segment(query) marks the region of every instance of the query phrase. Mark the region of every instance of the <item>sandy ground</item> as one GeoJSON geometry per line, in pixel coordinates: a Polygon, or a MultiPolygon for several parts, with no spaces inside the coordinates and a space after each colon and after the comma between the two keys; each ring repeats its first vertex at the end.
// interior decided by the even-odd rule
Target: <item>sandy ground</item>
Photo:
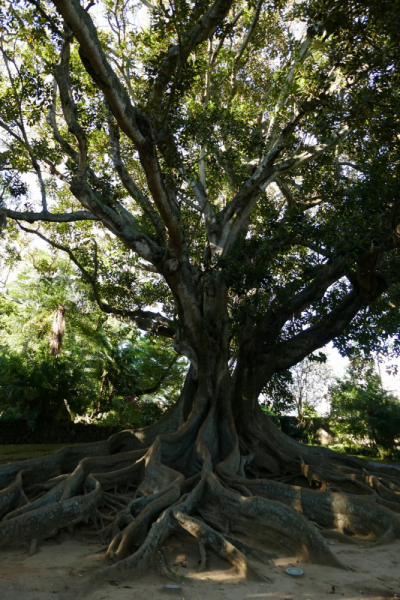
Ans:
{"type": "MultiPolygon", "coordinates": [[[[336,597],[346,600],[361,600],[400,599],[400,540],[385,546],[367,545],[363,544],[351,546],[331,541],[333,551],[349,569],[348,571],[299,562],[293,557],[287,555],[271,560],[269,564],[253,562],[259,573],[268,578],[268,582],[241,581],[232,576],[230,565],[210,553],[208,570],[200,574],[196,573],[199,556],[197,546],[172,537],[163,549],[169,565],[178,571],[182,578],[173,582],[150,570],[139,578],[107,582],[87,595],[87,600],[164,600],[168,597],[185,600],[332,600],[336,597]],[[285,569],[290,566],[300,567],[305,573],[302,577],[294,577],[286,574],[285,569]],[[182,587],[176,591],[167,591],[164,585],[178,584],[182,587]]],[[[55,539],[42,542],[36,555],[29,556],[26,547],[0,551],[0,600],[46,600],[57,598],[61,600],[72,600],[88,575],[102,565],[101,547],[97,542],[69,538],[68,533],[61,533],[55,539]]]]}

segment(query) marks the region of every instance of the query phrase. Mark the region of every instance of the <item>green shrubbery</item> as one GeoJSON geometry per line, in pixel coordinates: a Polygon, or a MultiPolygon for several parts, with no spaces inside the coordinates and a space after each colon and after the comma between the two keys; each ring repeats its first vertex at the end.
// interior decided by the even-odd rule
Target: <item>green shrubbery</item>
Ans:
{"type": "Polygon", "coordinates": [[[5,420],[23,417],[34,427],[37,420],[75,419],[110,425],[116,424],[126,427],[142,427],[154,421],[176,400],[186,368],[186,360],[178,359],[170,341],[155,340],[148,336],[141,336],[126,322],[120,322],[101,313],[93,301],[89,290],[77,277],[71,266],[64,261],[53,262],[45,253],[40,253],[31,267],[27,267],[13,280],[0,300],[0,419],[5,420]],[[54,317],[59,307],[63,307],[64,329],[60,337],[57,355],[52,354],[51,342],[54,325],[54,317]]]}
{"type": "Polygon", "coordinates": [[[374,364],[360,360],[353,360],[346,377],[342,380],[338,380],[330,389],[331,407],[331,415],[334,431],[342,443],[346,445],[346,450],[352,453],[365,453],[390,459],[397,453],[397,448],[400,443],[400,403],[398,398],[383,388],[381,378],[374,368],[374,364]]]}

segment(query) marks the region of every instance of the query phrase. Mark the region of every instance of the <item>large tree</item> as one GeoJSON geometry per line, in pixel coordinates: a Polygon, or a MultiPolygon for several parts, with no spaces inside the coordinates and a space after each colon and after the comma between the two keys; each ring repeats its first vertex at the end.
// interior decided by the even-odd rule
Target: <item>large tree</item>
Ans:
{"type": "Polygon", "coordinates": [[[101,443],[65,449],[48,458],[1,467],[1,545],[22,539],[37,539],[88,518],[112,519],[101,533],[111,541],[106,555],[117,564],[105,568],[105,575],[163,561],[159,549],[170,532],[184,530],[199,539],[203,565],[208,544],[244,574],[249,567],[243,552],[251,551],[251,537],[272,538],[317,562],[339,565],[323,538],[324,529],[337,529],[345,534],[400,535],[400,478],[397,469],[377,466],[321,448],[303,446],[282,434],[261,411],[257,398],[272,379],[333,339],[342,351],[351,343],[373,350],[396,332],[398,324],[400,220],[399,173],[399,2],[391,0],[272,1],[178,0],[173,4],[110,0],[85,5],[78,0],[16,0],[3,3],[1,94],[3,220],[10,224],[8,247],[12,252],[15,223],[68,254],[80,269],[100,308],[156,335],[174,338],[176,351],[189,359],[190,367],[178,402],[157,424],[138,431],[125,431],[101,443]],[[32,193],[32,177],[37,177],[39,194],[32,193]],[[234,536],[246,532],[247,542],[234,536]]]}

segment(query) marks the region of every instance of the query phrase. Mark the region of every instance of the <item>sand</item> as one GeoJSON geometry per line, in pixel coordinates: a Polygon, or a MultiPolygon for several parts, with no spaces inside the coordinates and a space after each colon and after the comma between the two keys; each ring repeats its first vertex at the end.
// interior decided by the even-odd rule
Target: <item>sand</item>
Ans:
{"type": "MultiPolygon", "coordinates": [[[[168,597],[178,600],[295,600],[363,600],[400,599],[400,540],[384,546],[363,543],[351,546],[337,542],[330,542],[333,551],[350,570],[343,570],[300,562],[293,556],[285,555],[272,559],[269,564],[252,561],[259,573],[269,581],[242,581],[233,575],[229,565],[218,557],[210,553],[206,572],[196,573],[199,557],[197,546],[177,538],[171,538],[163,549],[168,564],[176,570],[182,578],[173,582],[150,570],[139,578],[131,578],[124,581],[111,581],[99,586],[87,595],[87,600],[164,600],[168,597]],[[285,569],[292,565],[305,571],[302,577],[294,577],[286,574],[285,569]],[[181,585],[181,590],[167,591],[163,586],[173,584],[181,585]]],[[[53,539],[42,542],[36,554],[29,557],[27,547],[19,547],[0,551],[0,600],[72,600],[87,577],[102,565],[102,546],[78,533],[81,539],[71,538],[65,531],[53,539]]]]}

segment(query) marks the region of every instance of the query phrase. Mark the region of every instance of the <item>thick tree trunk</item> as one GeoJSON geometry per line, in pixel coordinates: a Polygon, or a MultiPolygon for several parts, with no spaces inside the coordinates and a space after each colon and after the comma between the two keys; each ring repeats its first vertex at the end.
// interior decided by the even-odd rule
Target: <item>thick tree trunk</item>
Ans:
{"type": "Polygon", "coordinates": [[[235,570],[243,575],[253,573],[249,558],[259,552],[253,544],[255,540],[274,545],[275,551],[293,551],[307,560],[342,567],[323,538],[333,534],[351,539],[357,536],[380,538],[400,537],[400,472],[393,468],[374,465],[359,459],[337,454],[326,449],[303,446],[285,435],[266,417],[257,402],[262,380],[257,370],[259,366],[251,335],[251,322],[243,330],[237,361],[232,374],[229,369],[229,341],[225,289],[211,281],[204,288],[202,329],[185,324],[184,332],[193,360],[178,402],[159,422],[141,430],[120,432],[104,442],[65,448],[51,456],[0,467],[0,545],[5,546],[13,542],[48,537],[63,527],[91,519],[95,524],[100,538],[108,542],[107,556],[112,564],[91,577],[87,586],[153,565],[166,571],[160,547],[170,534],[180,531],[197,538],[205,565],[205,547],[210,547],[230,562],[235,570]]]}

